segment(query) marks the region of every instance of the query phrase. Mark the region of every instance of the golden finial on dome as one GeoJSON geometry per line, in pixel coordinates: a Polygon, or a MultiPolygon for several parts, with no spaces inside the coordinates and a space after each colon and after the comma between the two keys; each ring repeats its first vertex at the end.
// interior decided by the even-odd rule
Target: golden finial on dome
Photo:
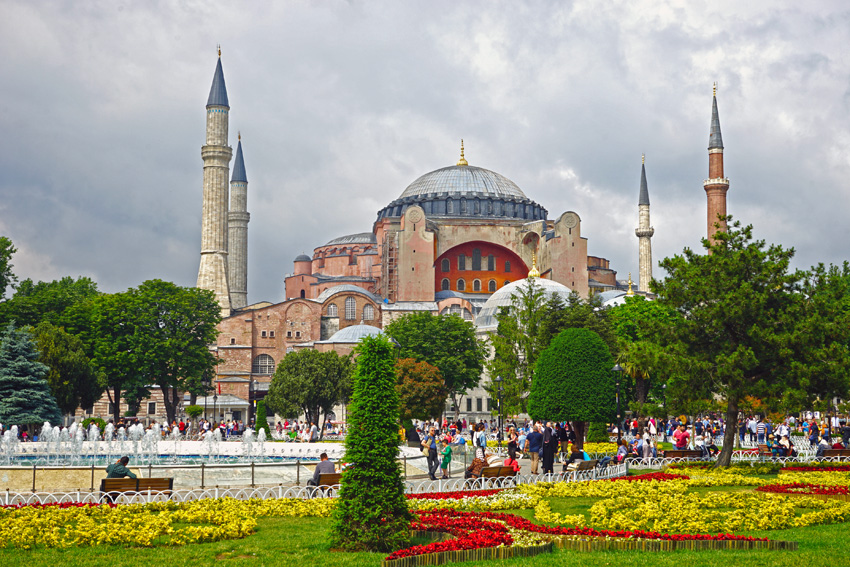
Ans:
{"type": "Polygon", "coordinates": [[[221,51],[220,44],[217,44],[217,50],[219,59],[221,56],[221,51]]]}
{"type": "Polygon", "coordinates": [[[238,140],[241,141],[241,131],[238,131],[238,140]]]}
{"type": "Polygon", "coordinates": [[[463,138],[461,141],[461,147],[460,158],[456,165],[459,166],[468,166],[468,163],[464,156],[464,147],[463,138]]]}
{"type": "Polygon", "coordinates": [[[532,267],[528,274],[527,278],[540,278],[540,273],[537,267],[537,263],[536,250],[532,254],[532,267]]]}
{"type": "Polygon", "coordinates": [[[646,164],[645,163],[645,154],[642,154],[642,165],[646,164]]]}
{"type": "Polygon", "coordinates": [[[716,96],[717,86],[717,82],[715,81],[713,84],[713,96],[717,97],[716,96]]]}
{"type": "Polygon", "coordinates": [[[633,285],[631,273],[629,273],[628,287],[627,296],[633,296],[634,292],[632,286],[633,285]]]}

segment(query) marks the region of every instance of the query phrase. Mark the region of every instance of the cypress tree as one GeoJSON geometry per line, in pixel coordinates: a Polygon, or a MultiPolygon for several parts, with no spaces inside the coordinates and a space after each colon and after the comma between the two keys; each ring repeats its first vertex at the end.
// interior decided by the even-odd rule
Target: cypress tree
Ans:
{"type": "Polygon", "coordinates": [[[348,415],[349,433],[346,439],[346,461],[352,465],[342,476],[338,500],[334,510],[331,538],[333,548],[349,551],[390,551],[409,545],[409,525],[411,515],[407,506],[401,472],[397,459],[399,450],[397,431],[399,415],[398,395],[395,388],[395,351],[389,340],[380,336],[363,338],[357,348],[358,357],[353,383],[353,393],[348,415]]]}
{"type": "Polygon", "coordinates": [[[11,322],[0,336],[0,420],[7,428],[13,425],[35,425],[48,421],[55,424],[61,422],[61,414],[45,378],[49,368],[38,361],[39,353],[29,332],[23,329],[17,329],[11,322]]]}
{"type": "Polygon", "coordinates": [[[258,434],[260,429],[264,430],[268,439],[272,438],[270,430],[268,423],[265,402],[261,400],[257,402],[256,422],[255,427],[258,434]]]}

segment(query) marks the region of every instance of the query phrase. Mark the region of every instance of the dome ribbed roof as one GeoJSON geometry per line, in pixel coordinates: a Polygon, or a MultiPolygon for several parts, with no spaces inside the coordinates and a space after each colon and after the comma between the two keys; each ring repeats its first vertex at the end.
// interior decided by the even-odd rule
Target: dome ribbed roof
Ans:
{"type": "Polygon", "coordinates": [[[561,296],[566,302],[573,291],[569,287],[554,281],[542,278],[527,278],[509,284],[501,288],[491,295],[482,308],[475,320],[476,327],[483,329],[494,328],[499,324],[496,317],[501,307],[511,307],[514,295],[520,294],[521,288],[528,286],[528,281],[533,280],[536,285],[542,288],[547,300],[556,294],[561,296]]]}
{"type": "Polygon", "coordinates": [[[338,331],[328,339],[320,342],[327,343],[357,343],[364,337],[377,335],[381,333],[382,329],[369,325],[359,324],[347,327],[338,331]]]}
{"type": "Polygon", "coordinates": [[[304,261],[311,262],[312,260],[310,257],[304,254],[300,254],[300,255],[296,257],[294,261],[296,262],[300,262],[304,261]]]}
{"type": "Polygon", "coordinates": [[[499,174],[489,170],[472,166],[451,166],[436,170],[421,176],[408,186],[401,195],[401,199],[408,197],[437,193],[480,193],[495,197],[513,197],[526,198],[525,194],[514,182],[499,174]]]}

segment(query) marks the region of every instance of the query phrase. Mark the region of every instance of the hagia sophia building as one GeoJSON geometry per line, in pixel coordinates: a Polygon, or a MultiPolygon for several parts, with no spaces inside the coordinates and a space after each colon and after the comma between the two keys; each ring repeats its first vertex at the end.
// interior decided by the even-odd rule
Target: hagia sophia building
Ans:
{"type": "MultiPolygon", "coordinates": [[[[510,304],[513,290],[530,275],[538,277],[547,294],[580,295],[602,294],[602,299],[617,303],[628,293],[644,293],[652,276],[650,206],[645,167],[641,167],[636,235],[638,239],[639,273],[638,284],[619,282],[607,259],[588,255],[588,240],[582,236],[582,219],[576,211],[564,211],[552,220],[546,208],[525,194],[517,184],[501,174],[467,163],[462,142],[457,163],[427,173],[412,181],[396,199],[384,206],[364,232],[336,237],[295,258],[292,273],[285,276],[283,301],[248,303],[247,237],[249,184],[240,136],[234,157],[228,142],[230,110],[220,53],[206,107],[206,140],[202,148],[203,182],[201,255],[197,287],[212,290],[221,305],[223,318],[215,350],[221,361],[216,370],[214,394],[196,401],[219,419],[249,420],[252,404],[265,396],[277,365],[287,354],[305,348],[349,354],[362,336],[378,334],[387,323],[405,314],[424,310],[436,314],[455,314],[473,322],[482,339],[495,328],[498,307],[510,304]]],[[[709,142],[709,178],[704,183],[708,204],[709,238],[713,233],[718,212],[725,215],[728,182],[723,173],[723,153],[715,91],[709,142]]],[[[489,419],[496,405],[481,386],[469,392],[461,401],[460,414],[469,420],[489,419]]],[[[138,417],[159,417],[161,404],[147,401],[138,417]]]]}

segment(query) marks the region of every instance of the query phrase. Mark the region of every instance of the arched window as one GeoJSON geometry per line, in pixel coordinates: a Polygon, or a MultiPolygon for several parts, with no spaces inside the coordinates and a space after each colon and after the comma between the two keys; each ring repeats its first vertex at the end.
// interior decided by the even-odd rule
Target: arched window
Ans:
{"type": "Polygon", "coordinates": [[[481,252],[479,248],[474,248],[472,255],[472,271],[481,271],[481,252]]]}
{"type": "Polygon", "coordinates": [[[441,280],[441,289],[442,291],[446,291],[450,290],[450,284],[449,279],[445,278],[441,280]]]}
{"type": "Polygon", "coordinates": [[[511,266],[510,261],[506,261],[505,264],[505,272],[511,272],[511,266]]]}
{"type": "Polygon", "coordinates": [[[461,314],[461,306],[456,304],[450,306],[450,311],[449,309],[450,314],[454,314],[459,315],[461,314]]]}
{"type": "Polygon", "coordinates": [[[454,207],[453,200],[448,198],[446,204],[447,214],[453,214],[454,212],[454,207]]]}
{"type": "Polygon", "coordinates": [[[345,320],[355,320],[356,316],[356,300],[352,297],[348,297],[345,301],[345,320]]]}
{"type": "Polygon", "coordinates": [[[465,283],[464,279],[458,279],[457,282],[457,291],[465,291],[465,283]]]}
{"type": "Polygon", "coordinates": [[[368,321],[372,321],[375,316],[374,307],[370,304],[366,304],[363,309],[363,320],[368,321]]]}
{"type": "Polygon", "coordinates": [[[444,258],[441,262],[441,268],[442,272],[446,273],[450,271],[450,261],[448,258],[444,258]]]}
{"type": "Polygon", "coordinates": [[[481,284],[480,280],[476,279],[473,282],[473,291],[476,292],[480,292],[481,290],[481,284]]]}
{"type": "Polygon", "coordinates": [[[506,286],[511,283],[509,280],[505,280],[504,285],[503,283],[503,287],[506,286]]]}
{"type": "Polygon", "coordinates": [[[497,287],[496,279],[495,281],[491,279],[488,283],[488,291],[492,293],[496,291],[497,287]]]}
{"type": "Polygon", "coordinates": [[[466,257],[463,253],[458,256],[458,271],[462,271],[466,270],[466,257]]]}
{"type": "Polygon", "coordinates": [[[327,316],[330,317],[338,317],[338,308],[336,304],[330,304],[327,309],[327,316]]]}
{"type": "Polygon", "coordinates": [[[275,367],[274,359],[267,354],[261,354],[254,358],[252,366],[252,373],[255,374],[269,375],[273,374],[275,367]]]}
{"type": "Polygon", "coordinates": [[[302,289],[300,292],[300,298],[305,298],[306,292],[305,294],[305,290],[302,289]]]}
{"type": "Polygon", "coordinates": [[[472,314],[468,309],[464,308],[463,309],[462,318],[465,320],[472,321],[473,317],[472,318],[472,314]]]}
{"type": "Polygon", "coordinates": [[[490,271],[495,271],[495,256],[491,254],[492,255],[488,255],[487,260],[487,270],[490,271]]]}

